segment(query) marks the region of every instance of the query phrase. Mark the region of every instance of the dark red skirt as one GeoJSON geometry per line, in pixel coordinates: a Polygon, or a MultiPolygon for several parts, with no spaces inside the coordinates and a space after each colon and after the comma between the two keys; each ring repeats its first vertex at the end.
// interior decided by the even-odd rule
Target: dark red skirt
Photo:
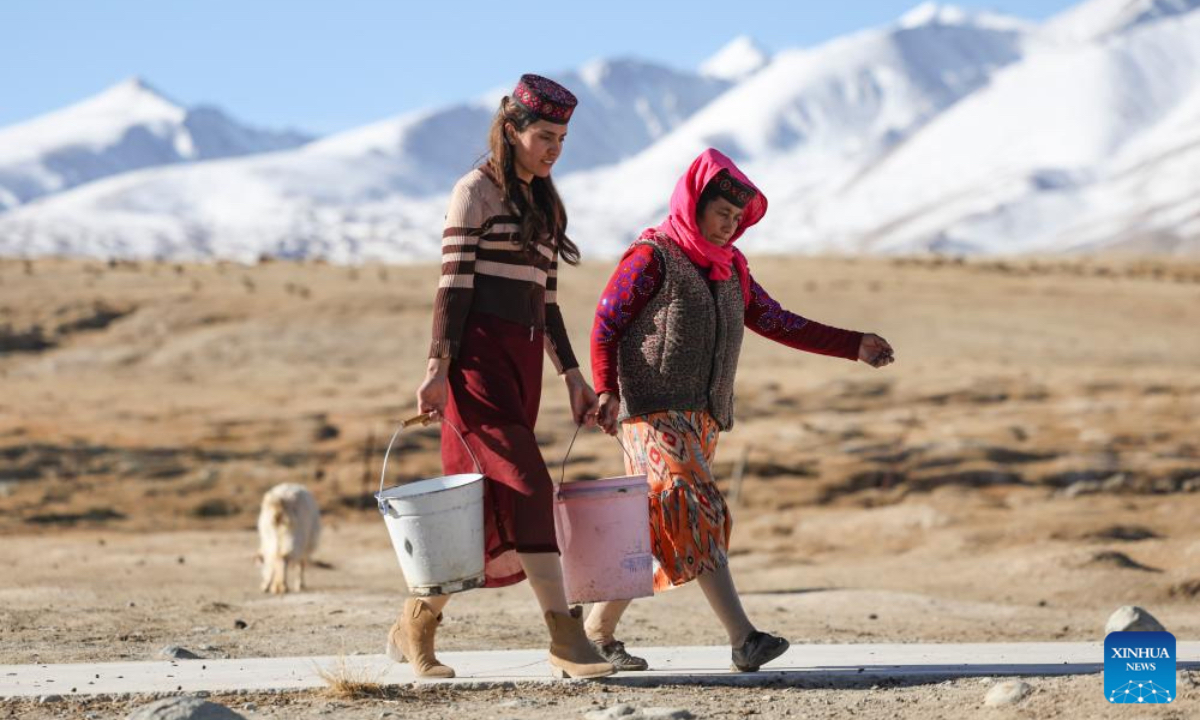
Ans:
{"type": "MultiPolygon", "coordinates": [[[[467,318],[457,359],[451,363],[448,374],[450,392],[445,417],[463,432],[465,441],[480,462],[485,479],[485,587],[499,587],[517,583],[526,577],[515,553],[558,552],[553,511],[553,483],[533,433],[540,403],[544,349],[543,333],[517,324],[483,313],[473,313],[467,318]]],[[[443,472],[449,474],[476,472],[473,461],[452,429],[443,425],[441,445],[443,472]]]]}

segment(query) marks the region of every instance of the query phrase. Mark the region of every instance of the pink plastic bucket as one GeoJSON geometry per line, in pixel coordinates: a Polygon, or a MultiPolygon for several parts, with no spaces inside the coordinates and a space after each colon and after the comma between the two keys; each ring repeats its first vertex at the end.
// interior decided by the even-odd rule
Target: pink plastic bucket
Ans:
{"type": "Polygon", "coordinates": [[[573,604],[639,598],[653,595],[653,562],[650,545],[648,484],[645,474],[559,484],[556,495],[555,510],[557,539],[562,557],[564,581],[568,601],[573,604]]]}

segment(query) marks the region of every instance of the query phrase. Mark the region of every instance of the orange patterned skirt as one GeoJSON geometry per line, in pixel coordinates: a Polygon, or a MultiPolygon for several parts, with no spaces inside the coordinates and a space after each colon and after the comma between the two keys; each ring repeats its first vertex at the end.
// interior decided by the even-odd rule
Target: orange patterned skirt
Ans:
{"type": "Polygon", "coordinates": [[[714,480],[711,468],[719,433],[717,422],[705,411],[663,411],[635,417],[621,423],[622,440],[631,457],[626,457],[626,469],[631,474],[646,474],[649,482],[650,522],[652,549],[655,559],[654,591],[659,592],[685,583],[702,574],[728,565],[728,544],[733,523],[728,507],[714,480]]]}

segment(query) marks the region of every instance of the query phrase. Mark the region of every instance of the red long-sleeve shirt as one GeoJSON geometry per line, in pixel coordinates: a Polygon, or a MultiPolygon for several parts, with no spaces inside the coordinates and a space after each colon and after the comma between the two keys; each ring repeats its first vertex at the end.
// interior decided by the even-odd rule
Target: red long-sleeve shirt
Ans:
{"type": "MultiPolygon", "coordinates": [[[[618,348],[621,338],[661,287],[664,279],[664,268],[650,245],[638,245],[627,252],[611,277],[597,305],[591,339],[591,356],[595,392],[618,394],[618,348]]],[[[812,321],[783,309],[750,275],[749,281],[751,290],[743,324],[759,335],[795,349],[853,360],[857,359],[863,333],[833,327],[812,321]]]]}

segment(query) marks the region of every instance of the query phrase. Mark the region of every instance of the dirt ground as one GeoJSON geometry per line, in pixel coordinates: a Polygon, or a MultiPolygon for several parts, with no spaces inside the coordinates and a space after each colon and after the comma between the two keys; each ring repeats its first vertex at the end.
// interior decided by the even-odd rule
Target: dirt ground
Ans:
{"type": "MultiPolygon", "coordinates": [[[[787,718],[796,720],[830,718],[959,720],[967,717],[989,720],[1064,718],[1101,718],[1173,720],[1195,717],[1200,678],[1184,673],[1179,680],[1179,700],[1167,706],[1134,708],[1110,705],[1103,699],[1103,684],[1098,675],[1031,679],[1034,691],[1017,706],[998,708],[983,706],[982,699],[992,684],[1002,679],[982,678],[908,686],[763,687],[751,688],[668,686],[653,688],[629,688],[618,685],[584,682],[452,691],[431,686],[395,687],[387,698],[346,700],[305,693],[210,696],[208,700],[227,706],[249,719],[327,717],[360,720],[475,718],[482,720],[556,720],[564,718],[584,718],[586,714],[624,704],[645,710],[662,709],[687,710],[693,718],[736,720],[740,718],[787,718]]],[[[28,701],[10,703],[8,717],[33,718],[122,718],[148,701],[144,699],[66,701],[51,707],[28,701]]]]}
{"type": "MultiPolygon", "coordinates": [[[[1200,639],[1200,305],[1200,263],[1109,258],[956,262],[932,259],[754,258],[755,277],[787,308],[829,324],[879,332],[895,346],[898,362],[885,370],[789,350],[748,334],[738,378],[737,427],[722,439],[716,468],[734,506],[733,571],[754,622],[802,643],[875,642],[1100,641],[1108,614],[1124,603],[1146,606],[1181,640],[1200,639]],[[747,468],[740,489],[728,484],[739,461],[747,468]]],[[[252,266],[7,259],[0,271],[0,664],[152,659],[164,645],[181,645],[209,658],[377,652],[404,594],[403,580],[371,498],[393,423],[413,412],[413,392],[423,372],[436,268],[269,263],[252,266]],[[269,598],[257,590],[255,520],[262,491],[281,481],[304,482],[321,501],[325,534],[309,592],[269,598]]],[[[1102,701],[1100,676],[1032,679],[1034,695],[1008,710],[981,707],[987,681],[975,679],[895,688],[636,688],[593,684],[468,691],[394,689],[390,698],[348,701],[310,693],[216,699],[251,717],[447,717],[572,717],[618,703],[688,709],[698,717],[1138,717],[1102,701]]],[[[530,591],[523,586],[463,594],[449,606],[438,646],[447,649],[541,647],[546,635],[530,591]]],[[[685,587],[633,605],[620,632],[629,645],[723,643],[716,619],[680,626],[678,617],[711,618],[697,587],[685,587]]],[[[563,272],[563,306],[577,351],[585,363],[591,306],[610,268],[597,262],[563,272]]],[[[0,702],[1,717],[123,717],[139,701],[0,702]]],[[[539,437],[556,473],[572,433],[562,385],[548,367],[539,437]]],[[[388,471],[390,483],[438,473],[437,434],[426,428],[403,435],[388,471]]],[[[564,470],[568,480],[619,471],[619,448],[599,432],[584,432],[564,470]]],[[[1197,715],[1194,680],[1181,672],[1178,701],[1154,716],[1197,715]]]]}

